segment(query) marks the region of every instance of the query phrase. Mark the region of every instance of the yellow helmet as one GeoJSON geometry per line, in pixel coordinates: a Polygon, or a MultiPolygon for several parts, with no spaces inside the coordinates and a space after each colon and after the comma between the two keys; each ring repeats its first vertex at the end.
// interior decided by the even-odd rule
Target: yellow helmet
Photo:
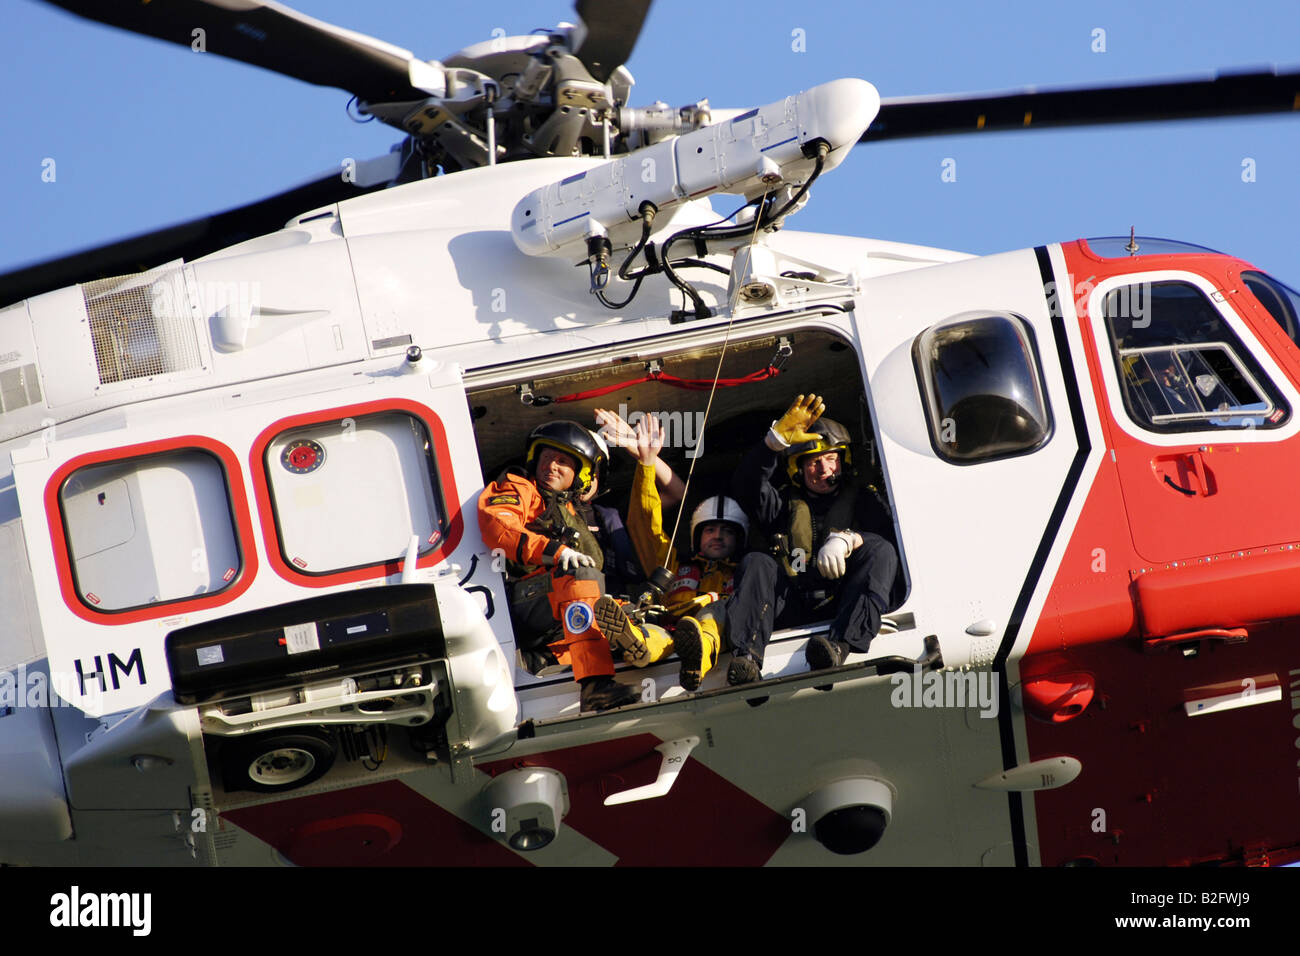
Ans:
{"type": "Polygon", "coordinates": [[[850,452],[851,437],[846,428],[834,420],[822,417],[807,430],[818,435],[817,439],[792,445],[786,452],[787,475],[793,483],[799,474],[802,459],[832,451],[840,452],[843,465],[847,466],[851,463],[850,452]]]}

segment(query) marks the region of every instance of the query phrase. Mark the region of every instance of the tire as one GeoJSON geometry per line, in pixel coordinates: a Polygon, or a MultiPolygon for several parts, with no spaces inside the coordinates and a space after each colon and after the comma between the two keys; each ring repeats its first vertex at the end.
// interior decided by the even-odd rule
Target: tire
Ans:
{"type": "Polygon", "coordinates": [[[337,749],[333,736],[322,730],[297,729],[292,731],[263,733],[248,738],[228,741],[223,749],[221,758],[225,788],[228,792],[241,790],[267,793],[284,792],[308,785],[328,772],[335,760],[337,749]]]}

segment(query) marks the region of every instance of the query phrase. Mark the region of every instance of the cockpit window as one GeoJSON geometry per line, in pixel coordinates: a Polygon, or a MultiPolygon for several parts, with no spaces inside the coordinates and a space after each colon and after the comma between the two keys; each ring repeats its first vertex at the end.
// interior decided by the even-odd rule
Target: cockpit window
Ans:
{"type": "Polygon", "coordinates": [[[1010,314],[966,313],[927,330],[914,341],[913,357],[922,388],[933,446],[939,455],[954,464],[968,464],[1028,453],[1045,444],[1053,429],[1032,333],[1025,320],[1010,314]]]}
{"type": "Polygon", "coordinates": [[[1192,254],[1215,254],[1216,250],[1184,241],[1142,236],[1132,239],[1128,236],[1109,236],[1083,240],[1090,250],[1097,255],[1106,258],[1127,258],[1140,255],[1192,254]]]}
{"type": "Polygon", "coordinates": [[[1108,292],[1102,304],[1125,405],[1130,417],[1143,428],[1158,432],[1204,431],[1208,428],[1277,427],[1290,416],[1281,395],[1205,293],[1190,283],[1175,280],[1125,286],[1108,292]]]}
{"type": "Polygon", "coordinates": [[[1260,272],[1242,272],[1242,278],[1247,287],[1293,341],[1300,345],[1300,294],[1274,279],[1260,272]]]}

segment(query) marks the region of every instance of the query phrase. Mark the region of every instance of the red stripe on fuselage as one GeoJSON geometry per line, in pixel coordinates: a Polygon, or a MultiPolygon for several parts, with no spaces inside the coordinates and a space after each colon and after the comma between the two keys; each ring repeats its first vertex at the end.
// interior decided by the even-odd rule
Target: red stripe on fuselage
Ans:
{"type": "MultiPolygon", "coordinates": [[[[1300,539],[1300,503],[1287,488],[1300,454],[1300,438],[1235,444],[1227,428],[1210,445],[1202,434],[1181,445],[1152,445],[1120,428],[1115,417],[1128,413],[1107,395],[1099,363],[1114,363],[1107,342],[1097,343],[1083,297],[1076,300],[1088,370],[1102,424],[1106,450],[1021,665],[1021,678],[1083,671],[1095,676],[1097,695],[1083,715],[1057,725],[1025,718],[1029,760],[1067,753],[1080,759],[1084,770],[1075,783],[1034,795],[1038,847],[1045,866],[1088,856],[1106,864],[1145,865],[1241,859],[1253,851],[1300,845],[1300,706],[1293,709],[1290,682],[1300,683],[1300,653],[1297,649],[1300,587],[1265,587],[1265,581],[1300,578],[1300,551],[1277,550],[1300,539]],[[1284,688],[1283,700],[1191,718],[1182,706],[1191,688],[1276,672],[1284,688]],[[1193,657],[1176,648],[1144,653],[1141,640],[1200,627],[1223,627],[1245,623],[1250,636],[1245,645],[1202,641],[1193,657]],[[1184,496],[1164,486],[1156,459],[1195,454],[1210,476],[1212,495],[1184,496]]],[[[1253,336],[1295,385],[1300,383],[1300,352],[1237,280],[1246,264],[1226,256],[1178,255],[1102,260],[1077,242],[1062,247],[1072,280],[1087,280],[1092,288],[1109,277],[1164,269],[1208,277],[1253,336]]]]}
{"type": "Polygon", "coordinates": [[[287,859],[300,866],[495,866],[529,865],[525,859],[395,779],[373,784],[295,798],[223,812],[221,816],[280,851],[287,859]]]}
{"type": "Polygon", "coordinates": [[[662,757],[654,748],[661,740],[648,733],[629,737],[543,753],[518,761],[498,761],[479,768],[494,775],[520,766],[545,766],[562,772],[567,779],[571,810],[563,822],[618,857],[618,865],[649,866],[755,866],[764,864],[791,834],[790,821],[696,760],[689,758],[667,796],[610,807],[602,805],[606,796],[655,781],[662,757]]]}
{"type": "MultiPolygon", "coordinates": [[[[564,773],[571,808],[561,823],[612,853],[619,865],[763,865],[791,833],[790,821],[697,761],[688,759],[668,796],[611,807],[602,805],[607,795],[653,782],[660,767],[659,738],[648,733],[484,764],[479,769],[491,776],[524,766],[546,767],[564,773]]],[[[224,812],[221,817],[254,835],[299,865],[396,866],[477,866],[526,865],[528,860],[398,781],[390,781],[294,798],[224,812]]]]}

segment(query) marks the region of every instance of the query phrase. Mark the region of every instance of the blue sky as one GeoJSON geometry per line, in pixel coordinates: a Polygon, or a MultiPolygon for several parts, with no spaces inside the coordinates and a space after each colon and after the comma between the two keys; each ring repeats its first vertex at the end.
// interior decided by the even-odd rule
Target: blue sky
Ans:
{"type": "MultiPolygon", "coordinates": [[[[0,271],[237,205],[338,168],[341,160],[383,154],[399,134],[378,123],[356,126],[343,113],[349,95],[90,23],[30,0],[8,3],[0,57],[6,81],[0,175],[5,227],[0,238],[0,271]],[[55,160],[55,182],[40,179],[46,158],[55,160]]],[[[1072,4],[1038,2],[869,4],[752,0],[743,4],[657,0],[629,66],[636,79],[633,106],[662,99],[677,107],[707,96],[715,107],[756,106],[839,76],[860,76],[888,96],[1108,82],[1300,63],[1300,5],[1293,1],[1224,3],[1195,0],[1072,4]],[[1105,53],[1092,50],[1097,29],[1105,31],[1105,53]],[[792,50],[795,30],[803,31],[805,52],[792,50]]],[[[1269,118],[938,138],[863,148],[815,186],[810,206],[791,221],[791,228],[886,238],[984,253],[1129,230],[1186,239],[1238,255],[1300,287],[1300,115],[1269,118]],[[957,182],[941,182],[943,160],[956,160],[957,182]],[[1242,162],[1254,159],[1256,181],[1242,182],[1242,162]]],[[[297,10],[438,59],[490,36],[496,26],[514,36],[573,17],[567,0],[535,0],[459,5],[401,0],[363,4],[350,0],[299,0],[297,10]]]]}

